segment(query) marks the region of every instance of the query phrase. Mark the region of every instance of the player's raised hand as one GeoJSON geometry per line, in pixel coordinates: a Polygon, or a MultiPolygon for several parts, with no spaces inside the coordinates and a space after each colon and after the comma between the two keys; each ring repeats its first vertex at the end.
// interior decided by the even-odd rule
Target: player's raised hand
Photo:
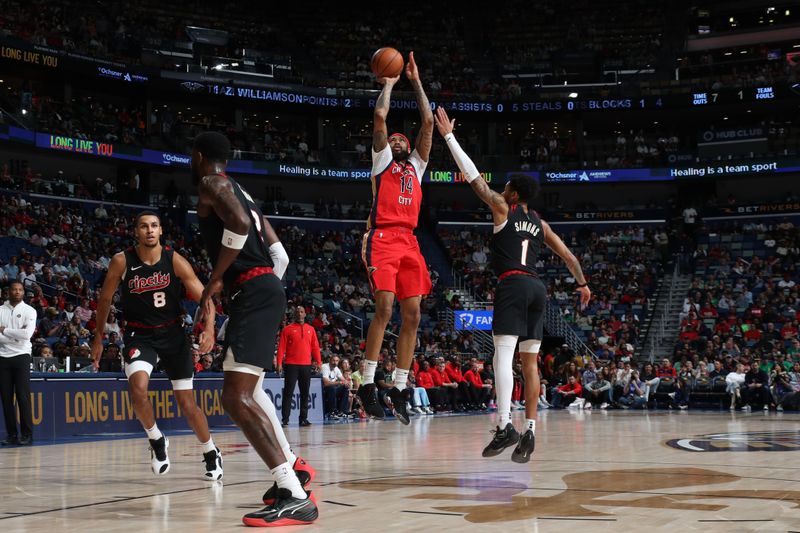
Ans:
{"type": "Polygon", "coordinates": [[[588,286],[582,287],[577,287],[576,292],[580,293],[580,297],[581,309],[582,310],[587,306],[591,298],[591,291],[588,286]]]}
{"type": "Polygon", "coordinates": [[[406,75],[409,81],[420,81],[420,77],[418,68],[415,61],[413,51],[409,52],[409,58],[405,70],[406,75]]]}
{"type": "Polygon", "coordinates": [[[449,119],[448,115],[442,106],[438,106],[435,114],[434,119],[437,129],[442,136],[443,137],[453,132],[455,125],[455,119],[449,119]]]}
{"type": "Polygon", "coordinates": [[[387,85],[391,87],[392,86],[398,82],[400,78],[400,75],[392,77],[381,77],[376,80],[380,85],[387,85]]]}

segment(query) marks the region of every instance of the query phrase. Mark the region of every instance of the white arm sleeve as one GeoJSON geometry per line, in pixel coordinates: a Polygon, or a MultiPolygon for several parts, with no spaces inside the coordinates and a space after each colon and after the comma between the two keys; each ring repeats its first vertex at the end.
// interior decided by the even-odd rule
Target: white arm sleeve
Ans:
{"type": "Polygon", "coordinates": [[[464,175],[467,182],[470,183],[481,175],[480,174],[474,163],[462,149],[452,133],[450,133],[445,136],[446,143],[452,155],[460,170],[464,175]]]}
{"type": "Polygon", "coordinates": [[[280,241],[279,241],[270,245],[270,246],[268,251],[273,263],[273,270],[279,279],[282,279],[289,264],[289,257],[285,249],[280,241]]]}

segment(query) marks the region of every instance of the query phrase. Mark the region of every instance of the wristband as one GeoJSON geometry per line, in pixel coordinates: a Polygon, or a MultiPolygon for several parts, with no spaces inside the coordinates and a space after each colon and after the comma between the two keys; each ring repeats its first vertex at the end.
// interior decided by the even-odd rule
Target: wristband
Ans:
{"type": "Polygon", "coordinates": [[[577,288],[583,288],[588,286],[588,281],[587,283],[579,284],[576,285],[577,288]]]}
{"type": "Polygon", "coordinates": [[[239,250],[243,248],[246,242],[248,235],[240,235],[233,232],[227,229],[224,229],[221,241],[222,245],[228,248],[239,250]]]}

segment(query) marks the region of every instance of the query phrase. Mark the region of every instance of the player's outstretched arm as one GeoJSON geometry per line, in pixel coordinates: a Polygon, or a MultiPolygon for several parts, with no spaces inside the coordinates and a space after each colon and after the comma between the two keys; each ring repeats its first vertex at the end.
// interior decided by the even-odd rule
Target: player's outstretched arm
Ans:
{"type": "Polygon", "coordinates": [[[435,123],[439,132],[445,140],[450,152],[466,180],[480,199],[489,206],[492,211],[494,224],[499,225],[507,220],[508,212],[508,206],[502,195],[492,190],[481,176],[474,163],[460,146],[453,133],[455,119],[450,120],[443,107],[438,107],[436,111],[435,123]]]}
{"type": "Polygon", "coordinates": [[[103,343],[104,330],[108,317],[113,297],[118,287],[126,268],[125,254],[121,252],[114,255],[111,260],[109,266],[97,303],[96,316],[96,325],[91,350],[94,367],[99,368],[99,361],[103,351],[103,343]]]}
{"type": "Polygon", "coordinates": [[[432,145],[432,138],[434,123],[434,119],[428,99],[424,91],[417,66],[412,51],[409,56],[405,71],[414,91],[421,118],[421,126],[415,143],[415,147],[420,157],[423,161],[428,162],[432,145]]]}
{"type": "Polygon", "coordinates": [[[392,87],[399,81],[399,76],[389,78],[378,78],[378,83],[382,84],[383,88],[376,102],[374,112],[373,147],[373,152],[380,152],[388,145],[388,132],[386,122],[390,106],[392,87]]]}
{"type": "Polygon", "coordinates": [[[544,241],[547,246],[562,259],[570,272],[575,279],[578,285],[577,292],[579,292],[581,304],[584,308],[589,302],[591,297],[591,293],[584,275],[579,261],[555,232],[551,228],[546,222],[542,220],[542,226],[544,233],[544,241]]]}
{"type": "Polygon", "coordinates": [[[277,234],[274,230],[266,216],[262,216],[262,220],[270,257],[273,263],[273,270],[279,279],[282,279],[288,266],[290,259],[277,234]]]}
{"type": "MultiPolygon", "coordinates": [[[[197,302],[201,301],[204,288],[189,262],[177,252],[173,254],[173,267],[175,272],[183,283],[190,298],[197,302]]],[[[214,342],[215,324],[215,316],[216,310],[211,300],[206,301],[206,306],[201,312],[199,316],[203,316],[203,331],[200,335],[199,342],[200,353],[208,353],[212,350],[214,342]]]]}

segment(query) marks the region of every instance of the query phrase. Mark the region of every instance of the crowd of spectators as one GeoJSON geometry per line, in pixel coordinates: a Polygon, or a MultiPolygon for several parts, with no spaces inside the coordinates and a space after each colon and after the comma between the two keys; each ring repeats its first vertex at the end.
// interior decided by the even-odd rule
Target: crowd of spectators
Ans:
{"type": "MultiPolygon", "coordinates": [[[[659,369],[640,368],[644,389],[633,379],[617,387],[612,372],[637,370],[636,356],[641,343],[641,331],[657,277],[663,275],[669,237],[663,228],[646,228],[632,225],[596,232],[586,229],[561,235],[580,259],[593,287],[593,299],[581,313],[575,313],[574,281],[556,256],[545,251],[536,263],[548,285],[551,301],[590,347],[595,362],[608,376],[613,394],[600,404],[626,406],[624,396],[634,393],[650,402],[650,393],[670,391],[669,405],[686,406],[697,387],[706,387],[722,370],[734,372],[739,364],[764,371],[766,391],[754,398],[744,386],[724,385],[736,401],[738,389],[742,405],[777,406],[796,389],[791,373],[800,355],[798,332],[800,290],[795,279],[800,249],[800,234],[790,220],[770,224],[756,220],[732,227],[697,228],[688,267],[695,277],[684,305],[679,342],[669,363],[678,372],[670,385],[656,388],[659,369]]],[[[128,245],[134,213],[128,209],[98,203],[38,199],[6,194],[0,196],[0,229],[6,237],[0,243],[0,281],[22,280],[41,323],[34,338],[37,356],[86,358],[94,325],[95,297],[112,254],[128,245]]],[[[364,354],[364,331],[374,309],[360,255],[362,227],[316,230],[311,225],[276,225],[292,260],[286,279],[289,305],[304,305],[319,336],[323,358],[337,357],[355,370],[364,354]]],[[[458,297],[438,286],[423,306],[423,321],[415,350],[421,355],[414,372],[417,376],[424,362],[434,369],[440,359],[486,358],[469,332],[454,332],[439,321],[440,310],[461,307],[458,297]]],[[[440,232],[439,236],[456,272],[461,272],[474,297],[491,305],[495,279],[489,267],[488,235],[473,229],[440,232]]],[[[542,355],[543,378],[548,384],[543,401],[565,406],[564,392],[591,385],[578,375],[572,384],[561,367],[570,362],[581,368],[590,363],[586,355],[557,363],[559,351],[542,355]]],[[[203,280],[211,269],[198,236],[182,230],[165,214],[163,242],[185,255],[203,280]]],[[[124,309],[114,308],[105,327],[108,365],[119,357],[125,325],[124,309]]],[[[434,391],[409,393],[411,406],[442,410],[442,398],[450,400],[434,391]]],[[[219,346],[210,354],[195,353],[197,371],[220,370],[219,346]]],[[[488,395],[479,402],[462,390],[454,405],[479,408],[491,400],[491,387],[479,387],[488,395]]],[[[395,350],[397,324],[388,331],[384,360],[395,350]]],[[[186,302],[185,325],[192,327],[193,303],[186,302]]],[[[317,210],[330,208],[320,199],[317,210]]],[[[349,213],[365,208],[353,205],[349,213]]]]}
{"type": "MultiPolygon", "coordinates": [[[[176,6],[168,8],[151,0],[143,2],[120,1],[101,13],[73,0],[54,2],[8,2],[0,19],[4,35],[82,56],[136,65],[144,64],[170,69],[186,69],[185,62],[150,52],[156,50],[184,50],[189,39],[187,25],[224,31],[229,36],[224,45],[195,44],[194,67],[202,58],[207,69],[216,58],[241,60],[245,50],[251,60],[286,67],[272,71],[275,76],[317,87],[373,88],[369,64],[371,52],[390,43],[406,52],[414,49],[432,94],[443,96],[466,94],[514,98],[534,89],[535,83],[571,80],[574,73],[581,77],[571,81],[598,81],[605,71],[633,70],[671,74],[686,37],[683,24],[673,19],[679,17],[680,8],[673,11],[644,0],[637,0],[629,10],[620,11],[612,1],[595,2],[581,1],[568,5],[551,0],[534,4],[518,0],[509,0],[472,10],[442,12],[434,6],[423,5],[411,10],[401,5],[389,5],[378,15],[354,8],[322,13],[287,4],[280,18],[255,13],[237,4],[176,6]],[[512,79],[519,74],[546,76],[540,80],[512,79]]],[[[725,70],[723,81],[718,72],[698,73],[723,83],[773,82],[779,74],[775,61],[768,67],[759,66],[755,72],[736,63],[725,70]]]]}

